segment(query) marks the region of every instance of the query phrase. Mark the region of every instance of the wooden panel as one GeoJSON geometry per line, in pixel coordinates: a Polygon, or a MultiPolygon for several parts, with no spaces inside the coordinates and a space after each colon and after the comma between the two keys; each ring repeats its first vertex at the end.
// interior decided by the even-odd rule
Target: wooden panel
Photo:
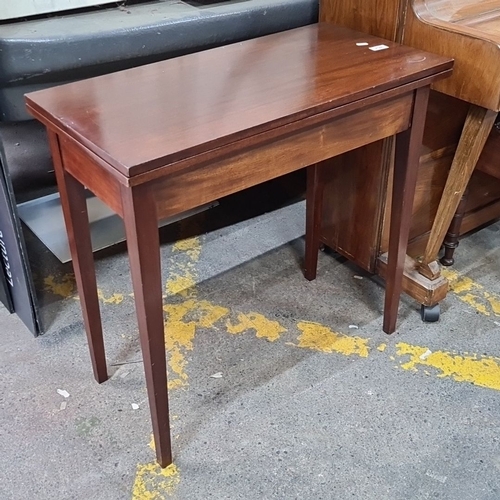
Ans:
{"type": "Polygon", "coordinates": [[[463,235],[475,230],[500,218],[500,198],[497,198],[494,202],[488,205],[484,206],[477,210],[472,211],[465,214],[460,229],[460,235],[463,235]]]}
{"type": "Polygon", "coordinates": [[[466,213],[478,210],[482,207],[490,204],[500,198],[500,180],[480,171],[475,171],[469,185],[470,194],[467,199],[466,208],[466,213]]]}
{"type": "MultiPolygon", "coordinates": [[[[455,65],[453,75],[445,81],[436,82],[433,88],[440,91],[476,105],[497,111],[500,111],[500,33],[494,34],[491,30],[482,31],[480,24],[475,24],[473,28],[459,23],[452,23],[435,16],[429,6],[435,3],[428,0],[413,0],[411,4],[413,8],[408,9],[404,33],[404,43],[438,54],[447,55],[455,58],[455,65]]],[[[475,2],[478,8],[483,8],[483,2],[475,2]]],[[[452,2],[441,2],[436,3],[448,4],[452,2]]],[[[500,24],[496,24],[497,31],[500,24]]]]}
{"type": "Polygon", "coordinates": [[[123,174],[130,177],[242,139],[256,135],[379,93],[452,68],[451,60],[362,34],[362,40],[374,45],[385,43],[389,45],[389,50],[374,51],[356,45],[361,35],[345,28],[323,23],[304,27],[239,43],[73,83],[28,94],[26,100],[39,119],[57,125],[123,174]]]}
{"type": "Polygon", "coordinates": [[[446,21],[458,23],[463,22],[467,22],[472,19],[481,18],[498,15],[498,10],[500,10],[500,0],[426,0],[425,3],[428,9],[436,18],[446,21]]]}
{"type": "MultiPolygon", "coordinates": [[[[500,26],[497,17],[500,0],[486,0],[479,2],[472,0],[411,0],[320,0],[320,19],[393,39],[401,32],[402,20],[401,13],[407,8],[406,43],[432,51],[458,57],[455,69],[455,84],[450,78],[433,84],[435,88],[477,102],[484,98],[493,108],[498,106],[499,76],[496,69],[500,64],[499,48],[488,40],[488,27],[492,22],[496,31],[500,26]],[[484,41],[471,34],[481,26],[485,28],[484,41]],[[452,23],[461,23],[462,34],[452,33],[452,23]],[[469,62],[464,66],[462,54],[468,54],[469,62]],[[421,16],[419,20],[415,14],[415,8],[421,16]],[[440,34],[447,40],[442,44],[440,34]],[[483,78],[487,78],[487,84],[483,85],[483,78]],[[494,61],[493,66],[485,61],[494,61]]],[[[469,107],[469,103],[438,92],[433,92],[430,99],[411,228],[409,254],[413,256],[421,255],[425,247],[431,227],[469,107]]],[[[334,229],[341,226],[347,211],[357,214],[364,214],[376,224],[372,210],[376,207],[386,207],[382,221],[389,219],[390,207],[385,204],[385,189],[368,192],[361,182],[363,175],[369,175],[367,168],[354,167],[347,175],[329,173],[336,180],[327,187],[332,196],[325,201],[327,208],[323,221],[332,230],[324,232],[323,237],[336,250],[348,256],[368,270],[372,270],[373,258],[387,250],[388,224],[382,222],[380,247],[376,249],[377,230],[360,231],[354,226],[352,240],[334,229]]],[[[472,178],[468,206],[463,225],[466,230],[499,216],[500,205],[496,203],[497,183],[492,179],[485,184],[476,172],[472,178]]],[[[478,168],[493,175],[500,175],[498,156],[500,141],[493,147],[493,138],[497,132],[493,131],[478,164],[478,168]]],[[[389,169],[389,163],[381,167],[381,149],[371,146],[364,152],[349,153],[345,159],[335,159],[336,164],[353,164],[354,155],[378,169],[389,169]]]]}
{"type": "Polygon", "coordinates": [[[413,92],[366,108],[363,113],[355,113],[321,124],[299,133],[295,133],[274,141],[269,142],[258,147],[252,146],[240,153],[228,156],[215,162],[210,160],[193,168],[167,177],[155,186],[155,195],[158,206],[159,217],[165,217],[204,204],[218,197],[233,193],[269,179],[269,165],[273,165],[275,177],[279,176],[321,161],[406,129],[409,125],[413,99],[413,92]],[[371,123],[385,123],[383,127],[373,127],[371,123]],[[185,185],[185,191],[177,189],[185,185]]]}
{"type": "Polygon", "coordinates": [[[59,136],[62,157],[65,170],[78,180],[82,184],[87,187],[100,199],[119,215],[123,216],[119,181],[108,172],[105,168],[101,168],[102,161],[92,153],[76,143],[70,138],[59,136]]]}
{"type": "Polygon", "coordinates": [[[494,126],[480,157],[476,169],[490,175],[498,179],[500,178],[500,130],[494,126]]]}
{"type": "Polygon", "coordinates": [[[321,233],[320,237],[321,241],[331,248],[344,255],[368,271],[375,272],[375,261],[378,254],[382,211],[387,183],[387,169],[383,160],[384,140],[378,142],[327,161],[329,169],[323,169],[323,174],[325,184],[322,214],[321,233]],[[379,157],[379,161],[372,160],[379,157]],[[358,200],[365,200],[361,204],[358,200]],[[351,229],[345,232],[346,227],[351,229]]]}
{"type": "Polygon", "coordinates": [[[320,3],[320,20],[345,26],[366,33],[395,41],[401,41],[401,31],[404,9],[408,0],[322,0],[320,3]]]}
{"type": "MultiPolygon", "coordinates": [[[[486,176],[480,177],[481,173],[476,171],[473,175],[469,184],[469,195],[467,201],[468,207],[463,219],[460,229],[460,235],[464,235],[500,218],[500,180],[486,176]]],[[[429,237],[430,229],[424,232],[418,233],[410,240],[408,250],[408,255],[414,258],[423,255],[429,237]]]]}
{"type": "MultiPolygon", "coordinates": [[[[451,97],[435,92],[431,92],[426,121],[419,172],[413,210],[412,224],[410,234],[410,243],[420,238],[424,233],[427,237],[432,225],[443,190],[468,109],[468,105],[451,97]]],[[[388,234],[389,229],[388,224],[384,222],[383,233],[379,253],[387,252],[388,234]]],[[[387,204],[384,221],[389,221],[390,204],[387,204]]],[[[410,244],[409,255],[418,256],[414,252],[415,246],[410,244]]],[[[389,178],[389,189],[392,176],[390,173],[389,178]]],[[[424,244],[421,242],[419,248],[424,244]]]]}

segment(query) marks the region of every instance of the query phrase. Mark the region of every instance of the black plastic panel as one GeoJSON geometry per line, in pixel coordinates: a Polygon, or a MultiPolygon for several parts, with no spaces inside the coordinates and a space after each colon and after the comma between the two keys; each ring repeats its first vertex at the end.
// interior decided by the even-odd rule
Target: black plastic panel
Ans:
{"type": "Polygon", "coordinates": [[[216,3],[165,1],[155,1],[120,9],[115,7],[97,11],[2,25],[0,31],[0,107],[2,121],[28,119],[23,102],[24,93],[51,85],[106,73],[216,46],[256,37],[317,22],[318,0],[241,0],[216,3]]]}

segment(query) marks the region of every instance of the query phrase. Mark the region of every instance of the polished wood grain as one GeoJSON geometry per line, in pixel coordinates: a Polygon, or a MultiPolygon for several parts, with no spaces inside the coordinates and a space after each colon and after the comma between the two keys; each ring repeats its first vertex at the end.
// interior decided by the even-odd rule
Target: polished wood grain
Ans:
{"type": "Polygon", "coordinates": [[[442,70],[448,69],[444,59],[430,55],[420,61],[414,49],[387,43],[392,49],[373,52],[366,47],[355,46],[357,41],[366,41],[373,45],[381,45],[384,40],[325,25],[313,25],[294,30],[165,61],[33,93],[27,99],[28,105],[40,115],[55,118],[57,125],[123,174],[130,177],[177,160],[288,124],[372,95],[375,87],[378,92],[398,86],[433,73],[438,64],[442,70]],[[386,74],[395,75],[388,83],[386,74]]]}
{"type": "Polygon", "coordinates": [[[466,23],[473,19],[491,18],[498,15],[498,11],[500,11],[500,0],[426,0],[425,3],[428,9],[435,18],[455,23],[466,23]]]}
{"type": "Polygon", "coordinates": [[[324,187],[322,184],[321,177],[322,170],[321,165],[315,164],[307,168],[306,214],[306,239],[304,265],[304,275],[307,280],[311,281],[315,279],[317,274],[318,253],[320,245],[321,222],[324,187]]]}
{"type": "Polygon", "coordinates": [[[414,198],[422,140],[423,136],[427,106],[430,88],[424,87],[416,91],[411,128],[400,133],[396,136],[390,228],[389,243],[389,256],[386,273],[385,310],[389,311],[384,317],[384,332],[394,332],[396,327],[397,309],[400,301],[394,301],[393,296],[399,297],[402,290],[402,280],[409,234],[413,202],[414,198]],[[407,168],[408,165],[415,165],[412,169],[407,168]]]}
{"type": "MultiPolygon", "coordinates": [[[[375,273],[382,228],[383,224],[385,193],[388,188],[387,170],[385,166],[387,161],[386,155],[392,156],[392,144],[387,140],[381,140],[328,160],[322,167],[324,194],[322,205],[320,241],[368,271],[375,273]],[[345,231],[344,227],[349,227],[349,231],[345,231]]],[[[387,231],[387,241],[389,236],[387,231]]]]}
{"type": "MultiPolygon", "coordinates": [[[[393,197],[394,213],[390,237],[386,279],[388,288],[384,316],[384,329],[388,334],[395,330],[417,164],[415,152],[420,141],[427,94],[432,82],[449,74],[453,64],[450,59],[431,55],[344,28],[321,24],[157,64],[30,94],[27,98],[28,109],[58,137],[52,148],[61,160],[55,163],[62,193],[72,185],[83,191],[83,183],[124,217],[140,337],[158,462],[163,467],[172,462],[168,404],[157,220],[276,177],[324,161],[330,157],[397,134],[398,156],[393,197]],[[361,40],[373,45],[387,44],[388,49],[376,52],[355,44],[361,40]]],[[[82,307],[94,315],[95,283],[87,274],[94,274],[87,227],[81,230],[81,249],[72,244],[75,272],[81,276],[82,307]]],[[[70,235],[77,225],[87,224],[80,201],[67,196],[63,205],[70,235]]],[[[99,322],[93,318],[85,324],[90,331],[89,340],[102,338],[99,322]]],[[[313,252],[308,248],[309,261],[313,252]]]]}
{"type": "Polygon", "coordinates": [[[121,199],[120,184],[114,183],[115,179],[114,172],[109,172],[109,166],[100,158],[69,136],[60,135],[61,149],[66,170],[72,176],[85,186],[92,185],[96,195],[118,214],[123,217],[123,209],[121,199]],[[89,164],[88,168],[80,168],[85,164],[89,164]],[[95,165],[94,169],[90,165],[95,165]]]}
{"type": "Polygon", "coordinates": [[[81,304],[94,376],[97,382],[102,383],[108,379],[101,319],[91,239],[84,186],[65,171],[61,142],[56,134],[48,129],[48,136],[58,184],[60,197],[64,216],[77,286],[81,299],[81,304]]]}
{"type": "Polygon", "coordinates": [[[131,189],[121,186],[121,194],[124,211],[124,220],[138,323],[141,348],[144,362],[144,366],[157,460],[161,467],[165,467],[172,463],[172,459],[167,382],[166,354],[164,336],[163,306],[158,226],[157,222],[158,218],[155,201],[151,189],[141,186],[131,189]]]}
{"type": "Polygon", "coordinates": [[[320,21],[348,27],[352,29],[394,41],[401,42],[402,38],[402,31],[404,24],[404,18],[406,6],[406,1],[382,0],[350,0],[346,1],[332,0],[321,0],[320,5],[320,21]]]}
{"type": "MultiPolygon", "coordinates": [[[[500,25],[499,0],[320,0],[320,16],[322,20],[340,24],[376,35],[383,35],[406,44],[456,58],[456,69],[451,78],[434,83],[432,87],[441,91],[432,93],[426,125],[410,233],[409,252],[416,260],[425,256],[424,272],[436,279],[439,273],[436,250],[444,239],[450,217],[445,207],[456,204],[446,194],[451,192],[448,186],[440,209],[440,203],[451,165],[465,156],[460,155],[453,161],[454,156],[471,103],[494,111],[498,108],[500,88],[498,70],[500,64],[499,51],[499,35],[500,25]],[[438,218],[445,214],[446,218],[431,231],[439,210],[438,218]]],[[[362,162],[351,162],[348,158],[356,156],[379,166],[383,175],[391,181],[392,157],[387,154],[388,144],[384,153],[373,145],[365,147],[362,152],[349,153],[333,161],[338,165],[348,163],[353,166],[348,175],[342,176],[340,169],[327,171],[325,182],[329,185],[323,200],[323,230],[322,241],[368,270],[373,272],[378,256],[387,251],[390,214],[390,205],[386,199],[386,191],[375,184],[371,190],[364,188],[362,183],[354,185],[352,179],[359,179],[368,174],[362,162]],[[367,217],[371,222],[374,207],[385,211],[384,217],[379,220],[380,232],[353,228],[353,237],[349,238],[338,229],[344,224],[346,203],[352,213],[361,213],[364,206],[368,206],[367,217]]],[[[500,204],[493,197],[500,183],[492,178],[489,185],[476,181],[478,175],[474,173],[460,235],[486,222],[489,217],[498,218],[500,204]]],[[[497,149],[488,145],[488,140],[484,149],[491,152],[478,165],[496,177],[498,168],[497,149]]],[[[418,300],[420,287],[432,281],[424,279],[415,286],[407,286],[408,280],[404,281],[405,291],[418,300]]],[[[452,170],[450,181],[456,176],[453,172],[469,170],[461,166],[452,170]]],[[[435,293],[435,287],[430,287],[430,293],[435,293]]]]}
{"type": "Polygon", "coordinates": [[[449,56],[455,58],[455,67],[453,75],[445,81],[436,82],[435,89],[475,105],[496,111],[500,111],[500,30],[500,11],[497,11],[497,21],[493,24],[497,28],[491,28],[491,20],[483,24],[477,19],[480,13],[491,13],[490,5],[486,2],[478,2],[474,0],[467,2],[461,2],[438,0],[411,0],[411,8],[407,9],[404,43],[435,53],[449,56]],[[476,20],[474,27],[468,26],[464,20],[467,10],[476,20]],[[455,16],[461,17],[462,20],[449,20],[455,16]]]}
{"type": "MultiPolygon", "coordinates": [[[[160,218],[165,218],[269,180],[331,157],[362,146],[386,136],[395,134],[408,128],[411,118],[411,107],[413,100],[413,92],[406,92],[402,95],[391,98],[393,91],[387,91],[377,95],[374,99],[385,96],[384,101],[370,105],[371,97],[353,104],[349,113],[341,106],[342,113],[335,118],[336,113],[323,113],[329,115],[328,121],[322,121],[314,126],[309,125],[310,119],[303,120],[301,130],[283,134],[271,141],[265,137],[254,138],[251,144],[243,146],[238,143],[238,149],[225,148],[226,153],[218,152],[207,156],[199,155],[195,158],[196,168],[186,168],[174,175],[165,177],[157,181],[155,192],[160,218]],[[373,123],[381,124],[375,130],[373,123]],[[363,113],[354,112],[362,109],[363,113]]],[[[156,169],[155,175],[163,169],[156,169]]],[[[404,85],[398,91],[403,91],[404,85]]],[[[285,130],[291,127],[285,126],[285,130]]]]}

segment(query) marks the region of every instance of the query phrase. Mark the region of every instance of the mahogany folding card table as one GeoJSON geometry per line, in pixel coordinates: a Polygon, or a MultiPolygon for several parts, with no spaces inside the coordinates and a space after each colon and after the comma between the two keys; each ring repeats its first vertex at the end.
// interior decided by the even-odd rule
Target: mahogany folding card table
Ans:
{"type": "Polygon", "coordinates": [[[383,138],[396,135],[390,238],[383,329],[388,333],[395,331],[417,169],[430,83],[451,73],[452,60],[337,26],[317,24],[27,94],[26,101],[29,111],[47,126],[95,377],[99,383],[108,378],[86,204],[85,186],[124,219],[145,373],[158,463],[164,467],[172,462],[169,419],[158,221],[301,168],[308,167],[306,276],[312,272],[307,266],[313,259],[319,211],[312,208],[322,201],[317,186],[317,163],[383,138]]]}

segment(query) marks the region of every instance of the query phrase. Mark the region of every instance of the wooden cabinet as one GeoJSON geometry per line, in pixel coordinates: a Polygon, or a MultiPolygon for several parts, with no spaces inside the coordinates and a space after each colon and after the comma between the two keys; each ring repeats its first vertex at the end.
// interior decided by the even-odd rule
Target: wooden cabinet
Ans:
{"type": "MultiPolygon", "coordinates": [[[[484,110],[485,116],[477,127],[489,136],[469,184],[469,193],[460,234],[470,231],[500,216],[500,181],[495,176],[500,168],[496,165],[500,143],[500,135],[492,125],[499,104],[500,82],[496,72],[500,69],[500,50],[494,42],[495,31],[500,31],[500,22],[496,17],[500,11],[500,0],[491,0],[487,2],[428,0],[320,0],[320,19],[430,51],[453,56],[456,60],[456,69],[452,77],[435,85],[430,99],[420,163],[417,190],[414,204],[406,272],[405,290],[426,307],[435,305],[446,295],[447,283],[440,275],[435,252],[429,260],[429,240],[442,238],[443,232],[436,229],[436,213],[444,220],[442,198],[459,142],[463,136],[464,124],[472,109],[484,110]],[[482,22],[487,22],[489,32],[480,36],[482,22]],[[428,272],[422,272],[422,259],[427,257],[426,267],[428,272]],[[498,61],[498,65],[492,66],[491,61],[498,61]]],[[[368,271],[384,275],[387,248],[390,207],[385,194],[390,192],[393,140],[387,139],[335,159],[322,171],[328,186],[325,191],[322,212],[322,242],[346,256],[368,271]],[[344,231],[348,219],[350,230],[344,231]]]]}

